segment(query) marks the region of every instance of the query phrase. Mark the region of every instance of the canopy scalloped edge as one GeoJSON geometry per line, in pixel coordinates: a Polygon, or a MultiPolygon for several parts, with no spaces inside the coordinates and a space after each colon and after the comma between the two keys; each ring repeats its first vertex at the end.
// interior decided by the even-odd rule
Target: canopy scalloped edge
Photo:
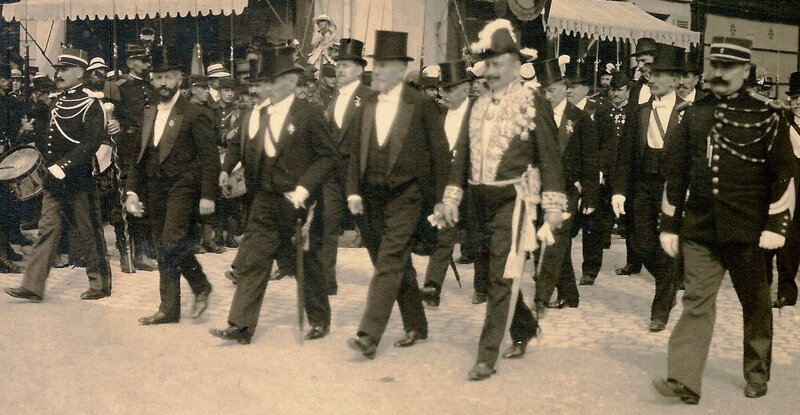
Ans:
{"type": "Polygon", "coordinates": [[[247,0],[117,0],[113,1],[105,0],[22,0],[21,2],[3,6],[3,16],[4,20],[11,21],[38,20],[51,21],[56,20],[101,19],[111,19],[115,16],[120,19],[149,18],[156,17],[159,13],[165,17],[176,17],[197,16],[241,14],[247,4],[247,0]]]}

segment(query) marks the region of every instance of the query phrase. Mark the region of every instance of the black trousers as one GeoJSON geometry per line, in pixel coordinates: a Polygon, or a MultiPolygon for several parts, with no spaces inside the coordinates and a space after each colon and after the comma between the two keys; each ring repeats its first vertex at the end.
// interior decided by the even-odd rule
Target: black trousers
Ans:
{"type": "MultiPolygon", "coordinates": [[[[433,286],[440,290],[443,284],[452,256],[455,244],[458,238],[458,227],[447,227],[436,230],[436,240],[433,251],[430,256],[425,276],[425,286],[433,286]]],[[[485,292],[485,285],[482,292],[485,292]]],[[[478,280],[475,278],[476,284],[478,280]]]]}
{"type": "Polygon", "coordinates": [[[633,236],[635,224],[633,206],[633,201],[635,198],[635,193],[627,198],[624,204],[625,215],[621,215],[617,220],[621,237],[625,238],[626,248],[626,265],[632,265],[639,270],[642,266],[642,262],[634,249],[633,236]]]}
{"type": "MultiPolygon", "coordinates": [[[[499,348],[503,338],[509,311],[513,279],[506,279],[504,274],[507,257],[510,251],[513,210],[514,206],[513,189],[488,186],[478,185],[470,187],[474,211],[470,219],[473,226],[486,237],[473,241],[472,249],[477,255],[476,260],[488,257],[488,298],[484,323],[479,342],[477,361],[486,363],[490,366],[494,366],[499,355],[499,348]]],[[[520,290],[517,299],[510,328],[510,334],[513,341],[526,341],[534,336],[539,324],[526,304],[520,290]]]]}
{"type": "Polygon", "coordinates": [[[158,177],[147,177],[145,209],[148,213],[151,221],[151,227],[157,248],[157,259],[160,277],[159,289],[161,302],[158,310],[170,317],[179,318],[181,313],[180,304],[181,300],[180,277],[184,276],[195,295],[210,290],[211,286],[193,252],[193,246],[197,238],[195,227],[198,219],[198,207],[200,198],[196,175],[186,174],[176,180],[169,180],[158,177]]]}
{"type": "MultiPolygon", "coordinates": [[[[296,210],[283,194],[261,190],[256,190],[250,206],[247,229],[241,241],[234,264],[238,279],[228,318],[228,324],[243,329],[251,335],[255,333],[273,263],[279,251],[288,256],[291,261],[296,261],[296,248],[293,242],[297,217],[304,222],[307,216],[305,209],[296,210]]],[[[326,285],[319,264],[317,255],[320,244],[319,235],[310,235],[308,252],[303,255],[305,311],[310,325],[329,327],[331,318],[326,285]]]]}
{"type": "Polygon", "coordinates": [[[661,204],[663,192],[663,179],[656,175],[644,174],[636,183],[636,192],[633,203],[634,221],[633,244],[637,255],[655,280],[655,291],[651,307],[651,320],[657,320],[667,324],[670,312],[675,304],[677,291],[681,284],[683,275],[680,269],[678,260],[667,255],[660,243],[658,225],[658,218],[661,211],[661,204]]]}
{"type": "Polygon", "coordinates": [[[347,204],[343,185],[339,174],[335,174],[322,185],[322,208],[321,213],[323,217],[321,235],[321,246],[319,252],[319,257],[323,273],[328,287],[331,292],[336,292],[338,288],[336,277],[336,268],[338,248],[338,239],[342,232],[341,221],[346,212],[347,204]]]}
{"type": "Polygon", "coordinates": [[[772,340],[772,315],[769,286],[764,265],[766,252],[755,244],[727,244],[707,245],[684,239],[681,244],[685,262],[685,292],[682,298],[683,311],[669,339],[668,356],[668,377],[681,382],[696,393],[701,394],[702,377],[710,346],[716,314],[716,299],[724,274],[728,272],[741,305],[743,314],[743,344],[744,352],[743,367],[744,377],[748,382],[765,383],[770,379],[772,340]]]}
{"type": "Polygon", "coordinates": [[[45,189],[43,193],[41,218],[38,225],[39,237],[34,246],[33,254],[24,274],[22,287],[39,295],[43,295],[53,256],[58,254],[58,247],[64,227],[65,221],[79,230],[80,240],[71,241],[83,245],[84,258],[90,288],[100,291],[110,292],[112,288],[111,271],[106,256],[106,247],[100,215],[99,201],[96,186],[87,186],[82,188],[56,192],[45,189]]]}
{"type": "Polygon", "coordinates": [[[364,214],[357,217],[358,224],[362,232],[363,244],[367,249],[375,269],[368,290],[366,307],[358,331],[359,335],[368,335],[378,342],[382,338],[396,300],[405,331],[427,331],[428,325],[421,299],[415,271],[412,264],[410,242],[422,210],[423,196],[419,185],[415,182],[411,182],[398,188],[390,190],[381,186],[377,187],[365,186],[362,192],[364,214]]]}
{"type": "Polygon", "coordinates": [[[610,238],[614,220],[614,214],[611,205],[611,189],[603,184],[600,188],[599,203],[594,212],[588,215],[578,212],[573,227],[573,235],[576,235],[579,229],[583,229],[582,238],[582,250],[583,256],[582,271],[582,275],[588,277],[593,278],[597,277],[602,266],[603,255],[603,251],[610,246],[610,238]]]}
{"type": "Polygon", "coordinates": [[[767,256],[768,280],[771,286],[773,273],[772,264],[772,257],[777,256],[778,281],[777,284],[777,298],[785,298],[788,304],[796,304],[798,293],[796,278],[800,264],[800,219],[796,213],[794,218],[788,229],[784,246],[776,251],[770,251],[767,256]]]}
{"type": "Polygon", "coordinates": [[[461,205],[461,211],[464,218],[459,221],[459,224],[466,220],[466,243],[461,244],[462,256],[465,255],[465,245],[468,256],[472,257],[474,271],[473,288],[476,293],[488,294],[488,289],[490,274],[490,257],[491,235],[486,232],[486,224],[478,223],[477,220],[479,213],[477,209],[481,208],[474,203],[476,186],[468,186],[465,192],[465,196],[462,200],[461,205]]]}
{"type": "Polygon", "coordinates": [[[578,306],[580,297],[576,282],[574,270],[571,258],[572,244],[572,229],[571,231],[574,216],[563,221],[562,226],[553,232],[555,243],[546,247],[541,268],[541,275],[536,276],[537,285],[536,286],[535,301],[545,303],[550,301],[553,291],[557,289],[557,300],[565,300],[570,306],[578,306]]]}

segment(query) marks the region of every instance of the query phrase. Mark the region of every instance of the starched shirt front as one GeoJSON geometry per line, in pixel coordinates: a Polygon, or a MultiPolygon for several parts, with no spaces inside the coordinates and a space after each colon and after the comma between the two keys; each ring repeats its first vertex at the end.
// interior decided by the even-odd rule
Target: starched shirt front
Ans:
{"type": "Polygon", "coordinates": [[[454,110],[448,110],[445,120],[445,124],[444,126],[447,139],[451,151],[454,147],[458,139],[469,102],[468,98],[464,100],[460,106],[454,110]]]}
{"type": "Polygon", "coordinates": [[[334,119],[338,127],[342,128],[345,113],[353,94],[360,84],[360,81],[354,81],[347,85],[343,86],[338,90],[339,94],[336,100],[334,111],[334,119]]]}
{"type": "Polygon", "coordinates": [[[376,114],[375,119],[377,140],[379,145],[383,146],[387,139],[398,110],[401,92],[402,92],[402,82],[394,87],[386,94],[382,93],[378,95],[378,102],[376,108],[376,114]]]}
{"type": "Polygon", "coordinates": [[[154,125],[154,133],[153,140],[154,146],[158,146],[165,130],[171,112],[180,95],[177,91],[170,101],[163,103],[159,103],[157,106],[157,112],[154,125]]]}

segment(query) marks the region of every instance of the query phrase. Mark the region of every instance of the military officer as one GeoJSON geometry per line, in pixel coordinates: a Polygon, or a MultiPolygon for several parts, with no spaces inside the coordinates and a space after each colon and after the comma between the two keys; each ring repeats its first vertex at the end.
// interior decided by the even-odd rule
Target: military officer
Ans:
{"type": "Polygon", "coordinates": [[[665,183],[661,205],[660,242],[665,252],[674,258],[681,251],[685,262],[685,292],[682,298],[683,312],[669,339],[667,362],[667,378],[655,380],[654,385],[662,395],[680,398],[686,404],[697,404],[701,395],[702,376],[708,356],[716,313],[716,296],[727,270],[742,307],[743,323],[745,397],[755,398],[765,395],[770,375],[772,340],[772,315],[765,263],[766,250],[783,247],[795,204],[795,186],[798,170],[786,123],[780,120],[780,113],[760,100],[752,97],[743,86],[750,66],[752,40],[714,36],[707,56],[710,67],[706,78],[712,92],[687,109],[682,121],[672,133],[672,143],[665,162],[665,183]]]}
{"type": "Polygon", "coordinates": [[[45,179],[38,239],[20,287],[4,290],[11,296],[37,302],[42,300],[52,258],[56,254],[65,219],[78,229],[85,252],[86,270],[90,288],[81,294],[81,299],[92,300],[103,298],[111,294],[111,271],[106,258],[106,242],[103,235],[97,190],[92,165],[94,156],[106,134],[106,119],[99,95],[83,87],[85,71],[89,63],[87,52],[78,49],[66,48],[61,51],[56,66],[56,85],[62,92],[56,100],[50,121],[49,135],[37,139],[36,146],[41,151],[48,173],[45,179]]]}

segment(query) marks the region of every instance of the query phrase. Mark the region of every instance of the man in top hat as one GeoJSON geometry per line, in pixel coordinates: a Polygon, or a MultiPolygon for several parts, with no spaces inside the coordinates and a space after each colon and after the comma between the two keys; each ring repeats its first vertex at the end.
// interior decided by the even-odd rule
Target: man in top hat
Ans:
{"type": "Polygon", "coordinates": [[[215,209],[214,200],[218,190],[219,156],[214,140],[214,129],[208,111],[190,102],[180,92],[183,69],[173,50],[155,54],[152,75],[153,97],[158,101],[144,111],[138,156],[128,172],[126,210],[138,218],[147,211],[158,253],[160,303],[157,313],[138,319],[143,326],[179,322],[181,315],[181,300],[180,277],[185,276],[195,297],[190,317],[197,318],[205,311],[212,288],[192,250],[198,215],[211,215],[215,209]]]}
{"type": "MultiPolygon", "coordinates": [[[[778,274],[777,295],[773,303],[773,308],[779,308],[796,305],[798,293],[797,285],[795,281],[800,263],[800,219],[796,214],[787,229],[785,245],[776,252],[778,274]]],[[[794,155],[800,164],[800,72],[794,72],[790,76],[787,94],[791,111],[785,113],[784,118],[789,125],[789,135],[794,155]]],[[[772,262],[772,255],[768,255],[768,262],[771,278],[772,262]]]]}
{"type": "Polygon", "coordinates": [[[661,208],[660,239],[663,249],[673,257],[682,253],[685,264],[685,292],[682,298],[683,312],[670,337],[667,360],[667,379],[656,380],[654,384],[660,393],[681,398],[686,403],[695,404],[700,400],[702,376],[708,356],[716,313],[716,297],[726,270],[742,305],[745,397],[755,398],[765,395],[770,375],[772,340],[772,312],[770,304],[770,290],[764,260],[766,251],[782,247],[793,215],[798,167],[786,123],[781,121],[779,112],[761,100],[750,96],[743,87],[750,65],[752,41],[727,37],[713,37],[707,56],[711,68],[706,74],[711,93],[689,107],[671,138],[673,142],[664,162],[666,177],[661,208]]]}
{"type": "Polygon", "coordinates": [[[93,158],[106,134],[106,117],[98,96],[83,86],[85,71],[89,63],[87,53],[78,49],[66,48],[61,51],[56,64],[56,86],[63,91],[58,97],[52,112],[48,136],[37,137],[36,143],[48,172],[45,177],[38,239],[20,287],[5,289],[10,296],[37,302],[42,300],[52,258],[56,253],[66,218],[79,230],[84,251],[89,288],[81,294],[81,299],[92,300],[106,297],[111,294],[111,271],[106,258],[106,242],[103,235],[96,183],[92,173],[93,158]]]}
{"type": "Polygon", "coordinates": [[[211,63],[207,68],[206,75],[209,81],[210,92],[210,96],[214,103],[218,103],[220,100],[220,80],[230,78],[231,74],[225,70],[225,68],[223,64],[219,62],[211,63]]]}
{"type": "Polygon", "coordinates": [[[319,255],[329,294],[335,295],[338,290],[335,271],[338,247],[338,239],[341,232],[341,220],[347,208],[345,191],[351,146],[358,141],[361,128],[361,114],[367,99],[376,93],[360,81],[367,63],[363,56],[363,42],[355,39],[345,38],[340,40],[340,51],[335,59],[336,80],[339,88],[333,95],[325,112],[326,119],[331,128],[333,143],[339,154],[339,159],[330,178],[324,184],[322,190],[322,209],[323,219],[322,244],[319,255]]]}
{"type": "Polygon", "coordinates": [[[634,84],[631,90],[631,105],[637,105],[651,101],[651,96],[648,81],[651,70],[651,66],[655,57],[657,49],[657,43],[654,39],[647,37],[638,39],[635,51],[631,55],[637,61],[637,66],[635,69],[634,84]]]}
{"type": "MultiPolygon", "coordinates": [[[[441,205],[437,209],[450,227],[457,221],[464,188],[468,190],[474,208],[470,219],[482,239],[472,242],[476,269],[488,269],[488,297],[485,319],[478,346],[477,362],[468,375],[471,380],[486,379],[495,373],[494,367],[500,354],[500,347],[506,327],[510,328],[512,345],[502,354],[503,358],[518,358],[524,355],[529,340],[537,336],[538,322],[524,301],[512,280],[521,278],[521,269],[514,267],[513,274],[506,273],[507,258],[519,265],[522,252],[511,244],[513,232],[533,236],[513,222],[515,204],[525,204],[525,222],[536,220],[536,204],[540,203],[544,214],[543,236],[552,240],[552,234],[548,235],[547,229],[557,230],[560,226],[567,202],[560,154],[555,135],[557,130],[549,104],[531,84],[523,84],[519,73],[522,62],[519,45],[510,22],[502,18],[490,23],[479,34],[478,42],[471,44],[471,51],[486,59],[484,74],[491,90],[477,99],[473,105],[470,114],[468,139],[458,143],[441,205]],[[519,101],[532,104],[524,111],[520,111],[519,101]]],[[[526,249],[533,249],[535,241],[525,239],[526,249]]]]}
{"type": "MultiPolygon", "coordinates": [[[[451,155],[455,154],[459,142],[468,140],[470,112],[473,102],[469,97],[473,76],[466,70],[466,60],[442,62],[438,66],[440,70],[439,93],[446,111],[444,122],[444,128],[451,155]]],[[[458,238],[459,228],[463,228],[467,221],[462,219],[460,227],[445,227],[437,230],[434,249],[430,256],[422,290],[423,301],[427,304],[435,307],[439,305],[442,286],[449,266],[453,259],[453,250],[458,238]]],[[[475,270],[473,303],[487,301],[487,289],[488,269],[475,270]]],[[[469,239],[476,239],[482,236],[470,234],[469,239]]],[[[465,212],[472,208],[465,201],[465,212]]]]}
{"type": "MultiPolygon", "coordinates": [[[[235,340],[241,344],[248,344],[255,331],[274,259],[279,250],[290,252],[290,260],[295,261],[293,245],[304,242],[294,240],[296,222],[304,223],[308,216],[308,210],[314,207],[320,188],[336,161],[336,153],[321,109],[295,97],[294,92],[302,68],[294,63],[295,48],[291,47],[270,49],[265,56],[263,68],[255,80],[255,90],[260,101],[242,117],[242,133],[232,142],[219,181],[226,182],[228,174],[240,161],[244,168],[246,185],[252,199],[246,231],[239,248],[235,262],[238,279],[228,318],[228,327],[224,329],[211,329],[211,334],[222,339],[235,340]]],[[[326,284],[318,261],[319,237],[308,237],[309,248],[303,259],[305,308],[311,329],[304,337],[309,340],[322,338],[329,333],[331,316],[326,284]]],[[[321,216],[317,210],[314,214],[314,220],[321,216]]]]}
{"type": "Polygon", "coordinates": [[[621,140],[612,199],[612,206],[616,217],[626,213],[625,203],[628,198],[632,198],[633,228],[633,246],[636,253],[655,280],[655,290],[650,313],[650,332],[664,331],[671,310],[675,303],[675,296],[680,284],[681,273],[678,262],[661,249],[658,238],[658,217],[661,207],[661,198],[665,176],[662,167],[665,155],[670,149],[672,132],[677,129],[684,111],[688,105],[675,93],[675,89],[683,74],[684,49],[672,45],[658,44],[655,58],[648,73],[648,85],[653,96],[652,102],[639,104],[635,112],[631,112],[626,121],[626,128],[621,140]]]}
{"type": "Polygon", "coordinates": [[[594,64],[589,62],[574,62],[566,64],[567,102],[588,113],[592,119],[600,106],[605,104],[605,98],[597,94],[590,97],[589,95],[593,82],[594,64]]]}
{"type": "Polygon", "coordinates": [[[408,347],[428,337],[428,326],[414,269],[411,260],[410,242],[421,217],[426,200],[433,200],[443,190],[449,161],[447,141],[439,112],[433,99],[405,85],[402,80],[412,58],[407,55],[407,33],[376,30],[372,88],[379,93],[364,100],[359,139],[353,144],[350,159],[347,189],[349,210],[357,217],[364,244],[375,268],[368,291],[365,311],[355,337],[348,340],[348,345],[368,358],[374,358],[377,347],[382,338],[395,303],[399,306],[405,336],[395,343],[395,347],[408,347]]]}
{"type": "MultiPolygon", "coordinates": [[[[129,71],[126,81],[119,85],[120,95],[120,105],[116,112],[120,125],[121,131],[115,138],[117,146],[118,164],[121,172],[120,176],[123,181],[127,180],[128,169],[136,162],[140,148],[143,117],[144,111],[157,105],[159,99],[155,96],[150,80],[151,57],[149,49],[129,43],[126,47],[126,65],[129,71]]],[[[122,217],[122,209],[115,206],[110,219],[115,231],[116,245],[120,253],[124,253],[121,259],[122,271],[128,273],[138,271],[158,271],[158,265],[148,257],[148,251],[153,243],[149,220],[136,218],[127,214],[127,236],[125,230],[125,223],[122,217]],[[128,261],[126,246],[131,246],[133,253],[132,261],[128,261]],[[129,262],[134,266],[128,269],[129,262]]]]}
{"type": "MultiPolygon", "coordinates": [[[[581,110],[567,100],[567,81],[560,70],[558,58],[534,62],[537,79],[545,96],[553,109],[554,119],[557,128],[556,135],[564,178],[566,183],[567,206],[566,213],[570,215],[561,228],[553,231],[555,242],[552,247],[547,248],[542,260],[541,275],[537,275],[536,301],[540,311],[546,303],[548,308],[561,309],[567,307],[579,307],[579,296],[571,258],[572,236],[572,226],[578,212],[589,217],[593,217],[598,201],[599,174],[597,164],[599,149],[596,127],[589,114],[585,111],[581,110]],[[552,292],[557,288],[558,293],[556,300],[548,305],[552,292]]],[[[589,279],[593,282],[594,275],[585,275],[582,280],[589,279]]]]}

